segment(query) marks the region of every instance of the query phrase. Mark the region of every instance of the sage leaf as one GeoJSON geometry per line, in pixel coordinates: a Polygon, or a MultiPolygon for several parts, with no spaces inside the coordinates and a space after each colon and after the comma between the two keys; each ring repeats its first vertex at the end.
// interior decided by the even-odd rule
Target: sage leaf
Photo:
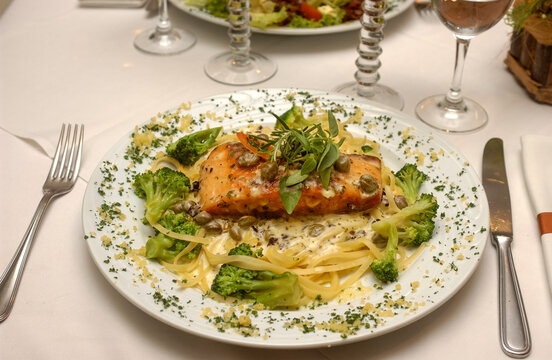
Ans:
{"type": "Polygon", "coordinates": [[[310,175],[308,174],[302,174],[302,172],[300,171],[298,171],[287,177],[286,184],[284,184],[288,187],[301,183],[304,180],[310,175]]]}
{"type": "Polygon", "coordinates": [[[316,169],[317,163],[316,159],[314,154],[309,154],[302,165],[301,172],[302,175],[307,175],[314,171],[316,169]]]}
{"type": "Polygon", "coordinates": [[[320,170],[321,169],[322,161],[323,163],[324,159],[330,150],[331,144],[331,142],[327,142],[325,146],[324,150],[320,156],[319,159],[316,170],[320,170]]]}
{"type": "Polygon", "coordinates": [[[324,169],[319,171],[321,182],[322,185],[324,189],[327,189],[329,184],[330,177],[331,171],[331,167],[324,169]]]}
{"type": "Polygon", "coordinates": [[[335,162],[338,159],[339,155],[339,151],[337,146],[333,143],[329,142],[327,146],[328,150],[325,154],[323,158],[321,159],[318,167],[319,171],[330,168],[335,162]]]}
{"type": "Polygon", "coordinates": [[[339,131],[338,125],[336,120],[334,116],[332,111],[328,111],[328,118],[330,135],[331,137],[335,137],[338,135],[339,131]]]}
{"type": "Polygon", "coordinates": [[[310,151],[311,145],[310,143],[305,136],[304,136],[298,131],[294,129],[290,130],[292,131],[293,135],[297,138],[304,148],[305,151],[310,151]]]}
{"type": "Polygon", "coordinates": [[[288,176],[283,176],[279,183],[279,194],[282,202],[287,213],[291,214],[298,203],[300,199],[302,192],[302,183],[291,187],[286,186],[286,181],[287,183],[288,176]]]}

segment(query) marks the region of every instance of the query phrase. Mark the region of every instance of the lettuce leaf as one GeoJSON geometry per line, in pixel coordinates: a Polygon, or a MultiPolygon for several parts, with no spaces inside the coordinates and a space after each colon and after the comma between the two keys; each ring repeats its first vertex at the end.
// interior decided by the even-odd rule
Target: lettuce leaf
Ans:
{"type": "Polygon", "coordinates": [[[343,22],[343,18],[345,13],[340,9],[338,9],[342,11],[337,11],[337,17],[327,14],[323,14],[322,19],[318,21],[310,20],[306,19],[301,16],[294,14],[291,20],[287,25],[288,27],[295,28],[316,28],[341,24],[343,22]]]}
{"type": "Polygon", "coordinates": [[[285,7],[282,7],[279,12],[266,13],[262,13],[250,12],[250,19],[251,17],[250,26],[251,26],[263,29],[273,25],[277,25],[286,19],[288,15],[285,7]]]}

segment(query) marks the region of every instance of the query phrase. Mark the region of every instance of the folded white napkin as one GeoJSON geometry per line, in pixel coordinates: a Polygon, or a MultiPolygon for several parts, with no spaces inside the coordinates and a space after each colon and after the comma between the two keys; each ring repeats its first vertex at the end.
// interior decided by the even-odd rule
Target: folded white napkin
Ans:
{"type": "Polygon", "coordinates": [[[537,218],[541,237],[546,269],[547,271],[550,288],[552,292],[552,159],[552,137],[547,136],[529,135],[521,136],[523,166],[525,179],[537,218]]]}
{"type": "Polygon", "coordinates": [[[552,137],[535,135],[525,135],[521,137],[523,163],[525,175],[525,178],[536,214],[547,212],[552,212],[552,137]]]}

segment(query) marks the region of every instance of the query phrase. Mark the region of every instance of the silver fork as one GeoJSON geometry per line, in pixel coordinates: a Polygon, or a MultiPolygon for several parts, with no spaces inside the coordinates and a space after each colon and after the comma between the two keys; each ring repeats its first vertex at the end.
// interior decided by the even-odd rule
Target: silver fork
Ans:
{"type": "Polygon", "coordinates": [[[27,230],[12,259],[0,278],[0,322],[4,321],[9,315],[13,306],[17,292],[31,247],[42,218],[51,200],[56,197],[63,195],[71,191],[77,179],[81,162],[83,142],[84,126],[75,125],[73,135],[71,138],[71,123],[67,127],[67,132],[63,123],[59,140],[50,170],[43,186],[43,196],[38,206],[27,230]]]}

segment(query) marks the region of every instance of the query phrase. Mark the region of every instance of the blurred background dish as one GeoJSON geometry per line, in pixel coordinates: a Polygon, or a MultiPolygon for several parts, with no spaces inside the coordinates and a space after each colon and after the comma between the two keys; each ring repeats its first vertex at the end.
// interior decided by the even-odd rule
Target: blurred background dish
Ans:
{"type": "MultiPolygon", "coordinates": [[[[302,28],[280,27],[274,27],[263,29],[251,25],[251,31],[258,33],[295,36],[312,35],[318,35],[336,33],[358,30],[361,28],[360,21],[351,21],[337,25],[320,27],[316,28],[302,28]]],[[[226,19],[214,16],[202,9],[189,5],[189,0],[169,0],[174,6],[191,15],[211,23],[224,26],[229,26],[226,19]]],[[[388,3],[388,9],[384,16],[385,20],[389,20],[404,12],[413,4],[414,0],[390,0],[388,3]]]]}

